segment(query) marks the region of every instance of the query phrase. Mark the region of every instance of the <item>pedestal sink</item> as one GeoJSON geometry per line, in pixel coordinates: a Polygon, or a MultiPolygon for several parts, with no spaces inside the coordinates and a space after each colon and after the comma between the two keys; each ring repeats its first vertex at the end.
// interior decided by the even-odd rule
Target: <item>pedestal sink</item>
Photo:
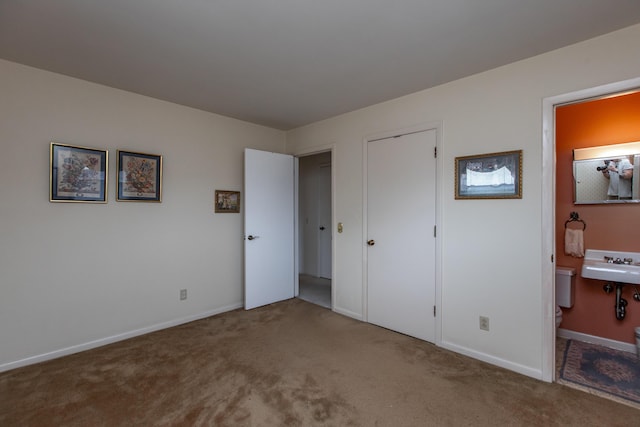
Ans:
{"type": "MultiPolygon", "coordinates": [[[[615,306],[616,318],[620,320],[624,319],[626,311],[627,302],[622,296],[622,290],[624,285],[636,285],[640,284],[640,252],[628,252],[588,249],[585,254],[584,261],[581,272],[582,277],[590,279],[602,280],[606,282],[604,288],[607,293],[611,292],[615,285],[616,295],[616,302],[615,306]]],[[[640,294],[635,288],[634,298],[640,301],[640,294]]]]}

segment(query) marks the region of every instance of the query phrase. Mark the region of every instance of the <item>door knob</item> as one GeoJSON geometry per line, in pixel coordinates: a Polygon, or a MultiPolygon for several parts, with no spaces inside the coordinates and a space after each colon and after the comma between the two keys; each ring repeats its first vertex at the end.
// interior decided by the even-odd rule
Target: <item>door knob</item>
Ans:
{"type": "Polygon", "coordinates": [[[325,231],[325,227],[324,226],[320,226],[319,229],[323,231],[324,229],[325,231]]]}
{"type": "Polygon", "coordinates": [[[372,240],[368,240],[367,243],[370,246],[374,246],[375,244],[375,240],[371,239],[372,240]]]}
{"type": "Polygon", "coordinates": [[[259,238],[259,236],[257,236],[249,235],[248,238],[248,240],[253,240],[259,238]]]}

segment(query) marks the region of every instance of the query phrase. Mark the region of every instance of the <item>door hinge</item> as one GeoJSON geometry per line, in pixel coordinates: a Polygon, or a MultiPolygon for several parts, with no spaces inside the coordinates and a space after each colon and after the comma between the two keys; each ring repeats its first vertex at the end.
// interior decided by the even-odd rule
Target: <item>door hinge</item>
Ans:
{"type": "Polygon", "coordinates": [[[438,226],[434,225],[433,234],[434,238],[437,237],[437,227],[438,226]]]}
{"type": "Polygon", "coordinates": [[[554,256],[552,253],[551,258],[551,263],[555,262],[554,261],[554,256]]]}
{"type": "Polygon", "coordinates": [[[437,158],[437,147],[434,147],[434,158],[437,158]]]}
{"type": "Polygon", "coordinates": [[[433,316],[436,317],[436,307],[434,304],[433,309],[433,316]]]}

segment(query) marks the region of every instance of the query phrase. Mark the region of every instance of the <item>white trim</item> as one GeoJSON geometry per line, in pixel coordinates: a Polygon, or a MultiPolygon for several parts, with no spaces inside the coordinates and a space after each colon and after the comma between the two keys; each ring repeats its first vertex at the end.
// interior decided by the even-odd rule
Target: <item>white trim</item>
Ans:
{"type": "Polygon", "coordinates": [[[291,154],[296,157],[304,157],[312,155],[319,154],[326,152],[332,152],[332,164],[334,160],[333,158],[333,154],[336,144],[331,142],[330,144],[320,145],[302,149],[291,154]]]}
{"type": "Polygon", "coordinates": [[[441,342],[440,346],[444,348],[463,355],[500,367],[528,376],[533,378],[542,380],[542,371],[529,367],[511,362],[511,361],[499,358],[462,346],[457,345],[449,342],[441,342]]]}
{"type": "Polygon", "coordinates": [[[293,220],[294,224],[294,297],[299,296],[299,278],[300,274],[299,267],[299,253],[300,249],[299,241],[300,237],[299,228],[299,158],[295,156],[293,157],[294,167],[293,177],[294,185],[294,216],[293,220]]]}
{"type": "Polygon", "coordinates": [[[636,78],[545,98],[543,99],[542,160],[542,184],[543,188],[541,204],[542,210],[542,319],[542,380],[549,382],[555,379],[555,314],[555,279],[554,264],[544,261],[551,259],[555,252],[555,106],[635,89],[640,87],[640,78],[636,78]]]}
{"type": "Polygon", "coordinates": [[[333,312],[342,315],[361,321],[366,321],[363,316],[359,313],[337,307],[334,304],[333,308],[333,312]]]}
{"type": "Polygon", "coordinates": [[[0,365],[0,372],[8,371],[14,369],[46,361],[99,347],[157,331],[173,327],[209,317],[243,307],[243,303],[239,302],[234,304],[197,314],[161,323],[111,336],[64,348],[50,352],[7,363],[0,365]]]}
{"type": "Polygon", "coordinates": [[[577,332],[559,328],[557,335],[558,337],[580,341],[594,344],[618,350],[635,354],[637,353],[636,345],[630,343],[618,341],[577,332]]]}
{"type": "Polygon", "coordinates": [[[542,160],[542,178],[541,221],[542,242],[541,266],[542,270],[541,277],[542,324],[541,329],[541,380],[551,382],[555,380],[555,287],[555,193],[556,189],[555,180],[555,139],[554,98],[543,99],[542,160]]]}
{"type": "Polygon", "coordinates": [[[336,297],[337,293],[336,290],[338,284],[336,280],[335,268],[336,264],[336,258],[337,230],[336,201],[336,171],[337,169],[336,164],[338,160],[335,154],[336,148],[336,144],[334,143],[330,145],[331,161],[331,221],[332,225],[331,234],[331,301],[332,309],[337,305],[336,297]]]}
{"type": "Polygon", "coordinates": [[[368,185],[368,175],[367,171],[368,165],[368,146],[369,138],[364,138],[362,145],[362,192],[362,236],[363,242],[361,242],[362,246],[362,317],[363,321],[368,322],[368,255],[367,242],[366,244],[368,233],[368,199],[367,193],[368,185]]]}

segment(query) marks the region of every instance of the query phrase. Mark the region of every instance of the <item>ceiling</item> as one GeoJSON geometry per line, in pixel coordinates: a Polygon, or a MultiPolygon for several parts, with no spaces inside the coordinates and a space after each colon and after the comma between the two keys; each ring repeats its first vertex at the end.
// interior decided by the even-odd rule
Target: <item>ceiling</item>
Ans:
{"type": "Polygon", "coordinates": [[[640,22],[640,0],[631,0],[187,0],[0,0],[0,58],[270,127],[287,130],[484,71],[619,29],[640,22]]]}

